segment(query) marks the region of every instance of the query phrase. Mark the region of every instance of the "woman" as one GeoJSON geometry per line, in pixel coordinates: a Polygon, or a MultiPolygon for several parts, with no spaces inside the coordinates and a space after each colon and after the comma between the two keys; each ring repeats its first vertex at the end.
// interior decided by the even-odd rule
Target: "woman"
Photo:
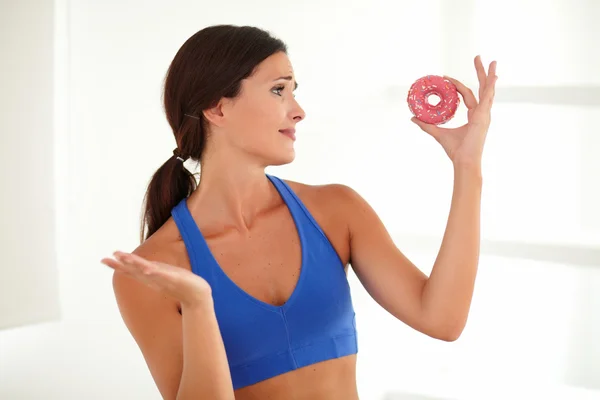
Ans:
{"type": "Polygon", "coordinates": [[[164,399],[345,399],[358,399],[355,375],[357,346],[354,315],[346,274],[350,264],[370,295],[390,313],[413,328],[439,340],[457,340],[467,321],[478,261],[481,187],[481,157],[490,117],[496,78],[494,61],[486,73],[478,56],[474,61],[480,85],[478,102],[470,90],[454,79],[468,109],[468,124],[456,129],[445,129],[412,120],[441,144],[454,165],[454,192],[445,236],[431,275],[427,277],[398,250],[373,209],[352,188],[339,184],[314,186],[283,180],[265,173],[266,166],[287,164],[294,160],[295,127],[306,115],[293,96],[297,84],[284,42],[255,27],[213,26],[201,30],[186,41],[172,61],[165,81],[164,106],[177,143],[173,156],[159,168],[148,187],[141,245],[131,253],[118,252],[101,262],[115,270],[113,282],[117,303],[126,325],[139,347],[164,399]],[[201,176],[198,184],[182,163],[189,158],[201,161],[201,176]]]}

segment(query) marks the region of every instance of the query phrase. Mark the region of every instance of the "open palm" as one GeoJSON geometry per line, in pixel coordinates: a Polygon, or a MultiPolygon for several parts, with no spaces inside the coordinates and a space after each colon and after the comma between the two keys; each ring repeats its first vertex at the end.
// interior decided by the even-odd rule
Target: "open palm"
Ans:
{"type": "Polygon", "coordinates": [[[180,301],[182,305],[187,305],[191,306],[205,301],[207,297],[211,295],[211,289],[209,284],[202,278],[189,270],[179,267],[163,263],[148,260],[135,254],[127,253],[118,251],[114,253],[114,258],[103,258],[101,262],[114,270],[133,278],[151,288],[162,292],[180,301]]]}

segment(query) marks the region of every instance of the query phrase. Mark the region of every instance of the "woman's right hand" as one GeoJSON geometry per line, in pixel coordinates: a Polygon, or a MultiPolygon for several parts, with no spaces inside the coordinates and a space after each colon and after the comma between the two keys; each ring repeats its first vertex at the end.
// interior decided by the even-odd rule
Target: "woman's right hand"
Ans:
{"type": "Polygon", "coordinates": [[[213,295],[210,286],[206,280],[186,269],[159,262],[149,261],[135,254],[120,252],[118,251],[113,254],[116,259],[108,258],[101,259],[102,263],[115,270],[123,273],[156,290],[159,290],[180,301],[183,306],[193,306],[205,302],[213,295]]]}

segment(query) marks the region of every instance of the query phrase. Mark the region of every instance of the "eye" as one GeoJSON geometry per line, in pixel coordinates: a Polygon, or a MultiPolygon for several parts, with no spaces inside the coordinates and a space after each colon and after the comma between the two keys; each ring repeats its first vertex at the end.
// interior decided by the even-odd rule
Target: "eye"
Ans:
{"type": "Polygon", "coordinates": [[[285,88],[285,86],[281,85],[279,86],[277,86],[272,89],[273,92],[280,92],[278,93],[274,93],[276,94],[280,96],[281,96],[281,90],[282,92],[285,88]]]}

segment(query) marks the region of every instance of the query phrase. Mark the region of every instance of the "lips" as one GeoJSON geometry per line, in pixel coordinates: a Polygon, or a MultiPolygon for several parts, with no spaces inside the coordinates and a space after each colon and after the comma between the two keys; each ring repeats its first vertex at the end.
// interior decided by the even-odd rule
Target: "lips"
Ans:
{"type": "Polygon", "coordinates": [[[296,139],[295,134],[296,130],[292,128],[290,129],[285,129],[279,130],[279,132],[289,137],[294,140],[296,139]]]}

